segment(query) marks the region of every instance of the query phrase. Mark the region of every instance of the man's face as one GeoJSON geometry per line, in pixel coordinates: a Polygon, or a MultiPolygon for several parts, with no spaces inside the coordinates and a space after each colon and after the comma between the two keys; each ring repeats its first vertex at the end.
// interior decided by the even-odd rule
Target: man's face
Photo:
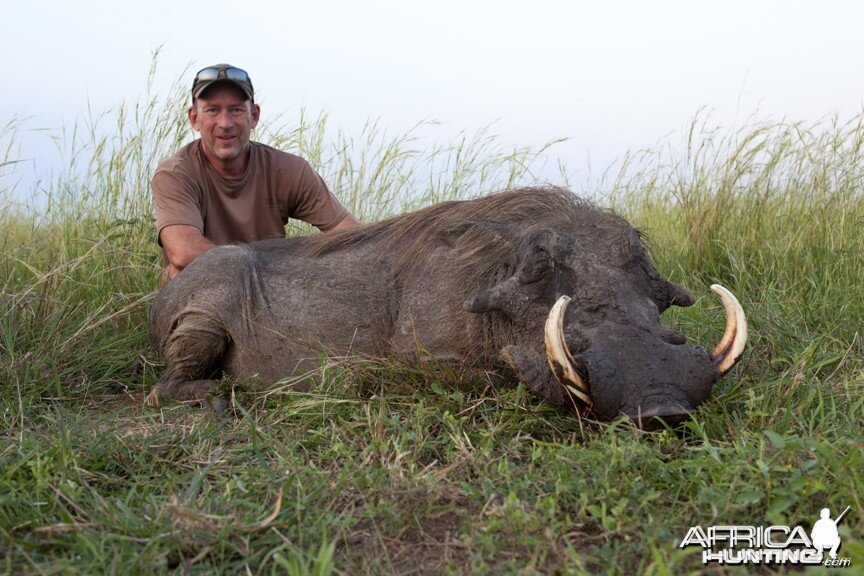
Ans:
{"type": "Polygon", "coordinates": [[[188,112],[189,120],[193,128],[201,134],[201,139],[208,157],[225,162],[230,162],[238,158],[247,150],[252,129],[257,125],[260,113],[259,105],[253,105],[239,89],[230,85],[217,84],[209,89],[193,103],[188,112]]]}

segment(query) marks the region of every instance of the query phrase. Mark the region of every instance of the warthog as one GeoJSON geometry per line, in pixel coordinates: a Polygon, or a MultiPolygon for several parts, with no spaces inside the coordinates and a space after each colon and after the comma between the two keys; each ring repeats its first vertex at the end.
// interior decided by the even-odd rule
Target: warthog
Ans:
{"type": "Polygon", "coordinates": [[[219,369],[234,377],[272,383],[288,375],[320,366],[322,350],[336,355],[396,356],[409,361],[430,357],[455,364],[460,370],[493,372],[514,383],[521,379],[533,393],[558,405],[574,407],[603,421],[627,415],[644,428],[679,422],[708,396],[714,382],[739,359],[747,337],[743,310],[730,292],[716,285],[727,311],[727,330],[713,354],[700,347],[685,344],[685,336],[661,324],[659,315],[671,305],[688,306],[695,300],[683,287],[661,278],[646,255],[638,232],[619,216],[595,206],[560,188],[530,188],[508,191],[472,200],[447,202],[352,230],[215,248],[202,255],[158,293],[151,314],[151,337],[169,364],[148,398],[201,399],[215,383],[211,378],[219,369]]]}

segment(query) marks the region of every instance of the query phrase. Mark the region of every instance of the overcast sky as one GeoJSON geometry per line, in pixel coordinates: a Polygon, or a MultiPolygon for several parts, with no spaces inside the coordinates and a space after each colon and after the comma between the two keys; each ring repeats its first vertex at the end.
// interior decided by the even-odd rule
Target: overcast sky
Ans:
{"type": "Polygon", "coordinates": [[[2,66],[0,126],[16,115],[30,116],[18,141],[35,172],[53,167],[49,133],[84,117],[88,108],[98,112],[141,97],[154,51],[161,46],[156,82],[167,87],[186,70],[226,61],[248,70],[264,113],[295,113],[300,106],[329,113],[331,125],[350,131],[373,117],[392,130],[404,129],[427,117],[443,121],[442,135],[494,124],[494,130],[505,143],[535,145],[564,136],[571,140],[555,149],[577,182],[587,174],[589,153],[595,173],[629,150],[652,145],[672,131],[680,131],[701,108],[708,108],[716,124],[733,125],[757,111],[761,119],[813,121],[836,113],[844,118],[860,113],[864,99],[864,3],[852,1],[547,1],[349,1],[209,2],[88,0],[73,2],[32,0],[7,4],[0,19],[0,62],[2,66]]]}

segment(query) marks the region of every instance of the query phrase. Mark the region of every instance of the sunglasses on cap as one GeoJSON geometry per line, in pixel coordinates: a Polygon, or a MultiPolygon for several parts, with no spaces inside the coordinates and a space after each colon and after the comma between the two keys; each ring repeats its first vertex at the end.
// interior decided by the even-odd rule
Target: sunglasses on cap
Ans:
{"type": "Polygon", "coordinates": [[[236,85],[251,99],[253,98],[253,88],[251,79],[246,71],[236,67],[226,64],[220,64],[201,69],[196,75],[193,82],[192,93],[193,100],[197,98],[208,88],[213,84],[220,81],[227,81],[236,85]]]}
{"type": "Polygon", "coordinates": [[[225,79],[243,82],[251,83],[251,79],[246,71],[232,66],[220,65],[203,68],[196,74],[194,82],[211,81],[219,79],[225,79]]]}

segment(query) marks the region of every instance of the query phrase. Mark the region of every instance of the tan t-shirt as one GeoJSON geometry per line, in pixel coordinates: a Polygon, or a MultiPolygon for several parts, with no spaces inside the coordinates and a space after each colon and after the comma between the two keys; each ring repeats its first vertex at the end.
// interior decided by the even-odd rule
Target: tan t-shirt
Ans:
{"type": "Polygon", "coordinates": [[[225,179],[212,168],[201,150],[200,140],[195,140],[159,164],[151,182],[156,218],[157,238],[165,226],[180,224],[194,226],[216,245],[284,237],[284,227],[290,217],[303,220],[324,231],[331,229],[349,214],[329,190],[321,178],[303,158],[251,141],[251,154],[245,175],[239,180],[225,179]]]}

